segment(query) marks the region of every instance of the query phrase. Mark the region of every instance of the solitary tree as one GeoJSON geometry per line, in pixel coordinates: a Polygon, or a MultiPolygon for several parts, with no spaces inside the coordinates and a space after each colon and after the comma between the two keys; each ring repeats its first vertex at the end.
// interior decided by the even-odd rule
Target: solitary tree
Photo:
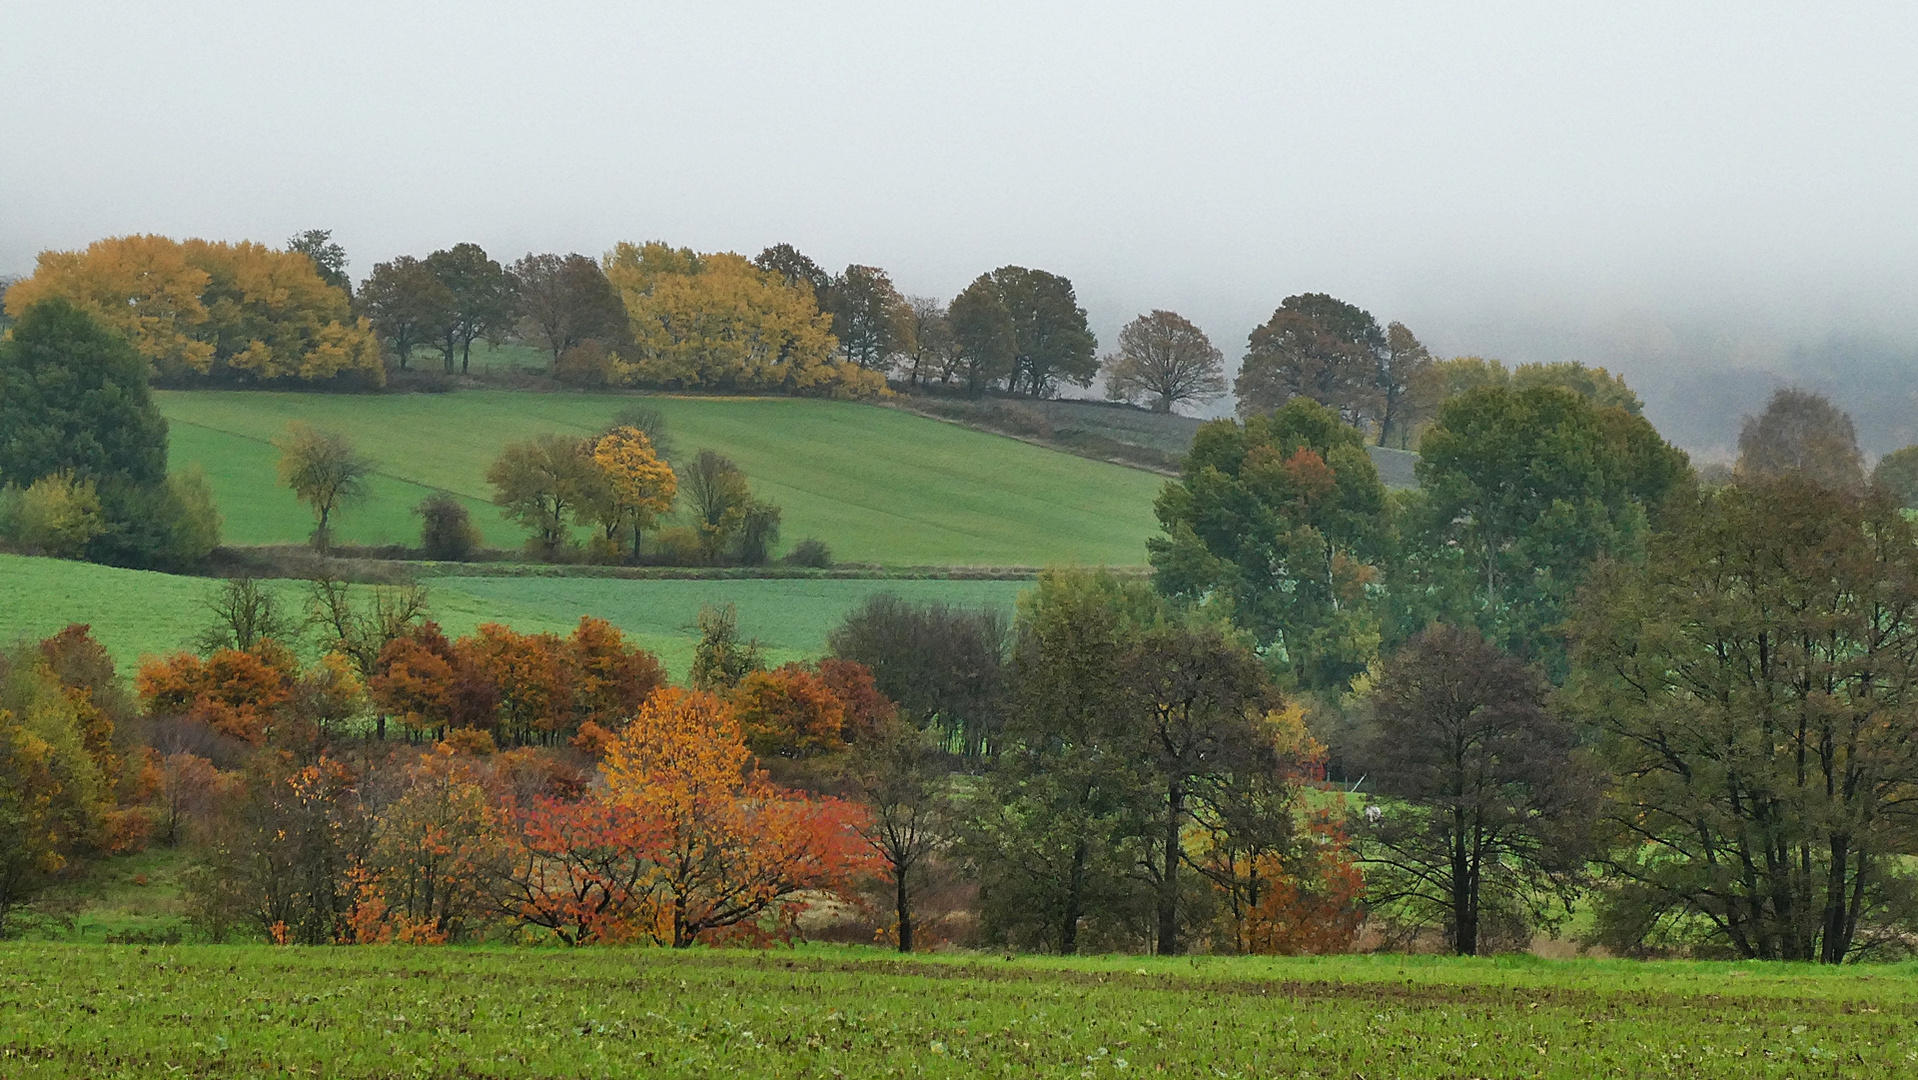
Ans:
{"type": "Polygon", "coordinates": [[[1567,899],[1585,852],[1577,829],[1588,822],[1595,791],[1590,769],[1574,760],[1574,731],[1546,706],[1547,683],[1471,631],[1434,625],[1389,659],[1372,697],[1375,723],[1363,760],[1382,797],[1368,806],[1369,900],[1376,906],[1402,905],[1416,920],[1436,920],[1458,955],[1476,955],[1484,943],[1488,922],[1499,921],[1516,931],[1547,917],[1550,901],[1567,899]]]}
{"type": "Polygon", "coordinates": [[[1836,490],[1856,490],[1864,485],[1863,459],[1851,419],[1822,395],[1792,388],[1781,388],[1774,393],[1763,414],[1745,419],[1739,438],[1739,457],[1734,470],[1740,479],[1754,480],[1797,474],[1815,483],[1836,490]]]}
{"type": "Polygon", "coordinates": [[[64,471],[102,483],[117,481],[144,487],[159,484],[166,474],[167,424],[150,398],[146,365],[125,339],[67,301],[56,297],[24,309],[8,337],[0,340],[0,483],[25,487],[44,476],[64,471]]]}
{"type": "Polygon", "coordinates": [[[895,719],[883,725],[874,740],[856,747],[846,772],[851,793],[868,809],[859,833],[881,861],[894,892],[896,946],[901,953],[911,953],[915,946],[914,902],[928,862],[950,843],[953,825],[950,774],[947,757],[929,732],[895,719]]]}
{"type": "Polygon", "coordinates": [[[606,489],[604,503],[598,514],[602,524],[610,530],[630,527],[632,556],[636,562],[639,555],[642,534],[662,515],[671,512],[677,493],[678,481],[671,467],[659,458],[645,433],[636,428],[621,426],[596,440],[592,450],[592,459],[605,476],[606,489]]]}
{"type": "Polygon", "coordinates": [[[730,458],[710,450],[702,450],[684,470],[681,479],[688,510],[692,516],[702,556],[709,563],[716,560],[745,522],[752,502],[746,476],[730,458]]]}
{"type": "Polygon", "coordinates": [[[309,505],[317,522],[312,542],[324,553],[330,545],[332,517],[338,510],[364,497],[375,465],[359,453],[342,435],[318,430],[302,422],[296,421],[289,424],[285,435],[274,443],[281,452],[278,468],[282,483],[292,490],[299,500],[309,505]]]}
{"type": "Polygon", "coordinates": [[[592,484],[600,478],[599,467],[591,460],[590,447],[577,438],[548,433],[527,441],[509,444],[488,468],[485,478],[494,489],[494,502],[506,517],[520,522],[534,533],[530,543],[548,559],[570,540],[569,519],[583,508],[592,484]]]}
{"type": "Polygon", "coordinates": [[[1150,399],[1153,412],[1170,413],[1179,402],[1204,402],[1225,391],[1222,356],[1203,331],[1176,313],[1157,310],[1136,318],[1120,331],[1117,352],[1104,359],[1107,396],[1115,400],[1133,401],[1143,396],[1150,399]]]}

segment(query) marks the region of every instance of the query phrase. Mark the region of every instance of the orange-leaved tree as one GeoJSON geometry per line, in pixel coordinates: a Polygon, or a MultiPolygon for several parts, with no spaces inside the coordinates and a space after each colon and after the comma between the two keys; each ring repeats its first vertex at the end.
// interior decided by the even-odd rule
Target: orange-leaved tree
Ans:
{"type": "Polygon", "coordinates": [[[554,634],[520,634],[498,623],[481,624],[477,636],[458,640],[454,648],[467,667],[490,688],[497,703],[493,734],[501,744],[527,744],[547,741],[567,728],[573,710],[569,667],[563,642],[554,634]]]}
{"type": "Polygon", "coordinates": [[[298,660],[285,648],[266,638],[247,651],[220,649],[204,660],[184,651],[167,658],[151,658],[142,665],[134,681],[143,706],[149,714],[185,717],[203,722],[217,732],[259,746],[265,744],[283,718],[282,712],[292,699],[298,672],[298,660]]]}
{"type": "Polygon", "coordinates": [[[507,867],[499,879],[499,898],[508,912],[523,923],[545,928],[567,945],[623,942],[650,936],[652,907],[649,901],[655,875],[652,857],[660,846],[651,822],[642,819],[635,811],[597,799],[571,801],[538,794],[512,817],[518,839],[509,852],[507,867]]]}
{"type": "Polygon", "coordinates": [[[777,757],[800,758],[832,753],[844,748],[845,703],[828,683],[800,664],[788,664],[770,671],[755,671],[746,675],[732,693],[732,706],[748,749],[763,758],[777,757]]]}
{"type": "Polygon", "coordinates": [[[604,620],[585,616],[566,641],[566,659],[571,668],[573,732],[588,745],[598,745],[620,729],[667,679],[655,655],[628,645],[620,631],[604,620]]]}
{"type": "Polygon", "coordinates": [[[459,757],[454,746],[443,742],[404,770],[404,791],[375,816],[367,866],[377,903],[367,906],[384,914],[386,927],[398,941],[416,943],[438,943],[457,939],[487,912],[491,885],[508,867],[507,817],[486,785],[486,778],[470,757],[459,757]]]}
{"type": "Polygon", "coordinates": [[[802,892],[846,889],[853,877],[867,870],[872,857],[855,830],[860,809],[837,798],[810,799],[774,788],[761,773],[749,770],[750,757],[737,717],[724,701],[705,692],[665,689],[653,696],[628,728],[608,748],[603,768],[607,802],[632,813],[655,835],[650,899],[654,940],[681,948],[726,931],[752,933],[767,914],[781,914],[802,892]]]}

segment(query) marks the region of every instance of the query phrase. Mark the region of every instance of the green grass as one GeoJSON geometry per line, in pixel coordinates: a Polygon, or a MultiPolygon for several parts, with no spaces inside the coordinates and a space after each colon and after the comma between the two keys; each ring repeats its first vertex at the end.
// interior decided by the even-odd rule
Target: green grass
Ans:
{"type": "Polygon", "coordinates": [[[957,957],[900,959],[869,949],[500,951],[393,947],[307,949],[258,946],[114,946],[0,945],[0,1073],[10,1077],[233,1076],[632,1077],[1128,1076],[1325,1077],[1898,1077],[1918,1072],[1918,967],[1822,971],[1792,966],[1366,957],[1314,959],[1035,958],[957,957]]]}
{"type": "MultiPolygon", "coordinates": [[[[1144,564],[1144,541],[1156,528],[1151,505],[1162,478],[893,410],[855,403],[792,399],[647,397],[643,401],[664,413],[681,458],[710,447],[738,460],[758,495],[784,508],[783,533],[789,542],[812,535],[827,542],[838,560],[898,565],[1144,564]]],[[[274,439],[295,419],[340,432],[379,465],[370,499],[340,516],[338,535],[351,543],[408,543],[418,535],[411,509],[428,490],[447,490],[466,500],[493,546],[516,547],[525,535],[491,508],[483,472],[505,443],[549,432],[583,435],[602,428],[619,408],[643,400],[619,395],[466,390],[448,394],[333,395],[265,392],[179,391],[156,394],[172,428],[172,463],[205,467],[226,521],[227,541],[238,544],[297,543],[311,531],[310,516],[276,483],[274,439]]]]}
{"type": "MultiPolygon", "coordinates": [[[[827,633],[853,608],[874,592],[891,591],[912,600],[1009,606],[1026,583],[1009,581],[794,579],[746,580],[640,580],[591,578],[461,577],[428,580],[431,614],[454,636],[471,632],[481,622],[501,622],[523,632],[570,632],[583,614],[605,618],[659,657],[673,675],[682,679],[690,666],[696,616],[703,605],[736,604],[742,634],[762,640],[769,664],[814,657],[825,651],[827,633]]],[[[0,554],[0,643],[45,637],[74,622],[88,623],[127,675],[142,656],[181,649],[210,620],[204,605],[217,581],[111,568],[76,562],[0,554]]],[[[299,582],[268,583],[296,612],[303,599],[299,582]]]]}

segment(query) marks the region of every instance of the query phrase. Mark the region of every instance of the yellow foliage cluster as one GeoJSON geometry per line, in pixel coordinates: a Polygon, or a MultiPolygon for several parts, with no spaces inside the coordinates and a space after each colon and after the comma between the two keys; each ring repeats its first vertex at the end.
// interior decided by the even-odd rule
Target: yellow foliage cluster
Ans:
{"type": "Polygon", "coordinates": [[[34,275],[6,292],[7,311],[15,316],[46,297],[64,297],[127,336],[160,376],[171,379],[213,375],[315,381],[353,373],[380,384],[384,371],[370,323],[352,315],[347,294],[322,280],[310,257],[249,242],[178,241],[158,235],[134,235],[97,240],[83,251],[45,251],[39,255],[34,275]]]}
{"type": "Polygon", "coordinates": [[[883,376],[837,360],[830,316],[820,313],[809,288],[797,286],[733,253],[703,255],[657,242],[640,245],[622,241],[605,259],[606,274],[621,296],[631,324],[634,356],[613,363],[615,382],[685,388],[777,391],[845,397],[873,396],[885,392],[883,376]]]}

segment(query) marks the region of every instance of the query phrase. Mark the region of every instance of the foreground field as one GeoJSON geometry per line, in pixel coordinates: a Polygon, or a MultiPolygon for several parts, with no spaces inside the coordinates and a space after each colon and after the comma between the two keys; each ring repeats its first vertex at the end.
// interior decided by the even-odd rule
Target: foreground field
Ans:
{"type": "Polygon", "coordinates": [[[0,946],[0,1073],[9,1077],[232,1076],[634,1077],[1122,1076],[1567,1077],[1911,1076],[1918,1068],[1918,996],[1911,967],[1825,971],[1783,966],[1448,960],[1386,957],[1311,959],[899,959],[862,949],[745,952],[606,950],[505,952],[392,948],[314,950],[261,947],[14,946],[0,946]]]}
{"type": "MultiPolygon", "coordinates": [[[[466,634],[482,622],[501,622],[523,632],[569,632],[583,614],[607,619],[660,658],[675,677],[683,677],[690,666],[697,614],[704,605],[735,604],[743,635],[760,638],[770,664],[815,657],[825,651],[827,635],[846,613],[877,591],[890,591],[911,600],[1010,607],[1024,583],[1013,581],[875,580],[638,580],[460,577],[428,581],[430,612],[451,635],[466,634]]],[[[218,584],[207,579],[116,569],[75,562],[0,554],[0,646],[19,639],[44,637],[73,622],[88,623],[127,674],[142,656],[179,650],[209,620],[203,601],[218,584]]],[[[298,582],[269,584],[296,612],[303,600],[298,582]]]]}
{"type": "Polygon", "coordinates": [[[276,481],[274,440],[296,419],[349,436],[381,469],[368,501],[340,517],[340,538],[361,543],[415,543],[419,524],[410,511],[431,489],[452,492],[466,501],[493,546],[518,547],[525,533],[499,518],[482,474],[506,443],[552,432],[581,435],[601,430],[620,408],[642,403],[662,411],[682,459],[706,448],[728,454],[747,472],[757,494],[782,506],[787,541],[813,536],[825,540],[840,561],[909,565],[1144,564],[1144,540],[1156,530],[1151,504],[1163,478],[892,410],[854,403],[788,399],[647,397],[470,390],[447,394],[340,395],[198,391],[155,394],[170,423],[174,466],[199,464],[206,470],[225,518],[229,544],[299,543],[312,528],[306,513],[276,481]]]}

